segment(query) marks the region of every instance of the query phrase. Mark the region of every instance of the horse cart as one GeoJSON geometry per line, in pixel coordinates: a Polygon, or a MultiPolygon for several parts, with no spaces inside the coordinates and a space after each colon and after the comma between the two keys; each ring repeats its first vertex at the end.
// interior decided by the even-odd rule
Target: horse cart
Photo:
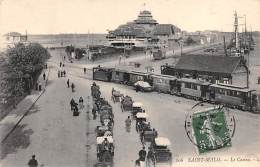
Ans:
{"type": "Polygon", "coordinates": [[[100,99],[101,94],[100,89],[100,87],[94,83],[93,84],[91,87],[91,94],[94,100],[100,99]]]}
{"type": "Polygon", "coordinates": [[[136,128],[137,132],[141,132],[142,131],[144,126],[146,126],[144,125],[148,123],[146,122],[147,120],[148,114],[139,112],[136,114],[136,128]]]}
{"type": "Polygon", "coordinates": [[[110,127],[108,128],[112,130],[113,126],[113,117],[112,113],[108,110],[103,110],[100,114],[100,119],[101,125],[106,126],[110,127]]]}
{"type": "Polygon", "coordinates": [[[101,98],[95,100],[95,103],[97,107],[99,114],[100,112],[103,108],[105,108],[110,107],[112,111],[112,108],[108,101],[103,98],[99,97],[101,98]]]}
{"type": "Polygon", "coordinates": [[[139,102],[134,102],[132,106],[132,112],[131,110],[133,118],[135,119],[136,118],[136,114],[140,112],[143,113],[144,111],[142,108],[143,104],[139,102]]]}
{"type": "Polygon", "coordinates": [[[123,98],[122,96],[121,105],[122,112],[127,111],[131,111],[133,106],[133,101],[131,97],[129,96],[124,96],[123,98]]]}
{"type": "Polygon", "coordinates": [[[152,142],[156,136],[158,134],[156,134],[157,132],[151,128],[150,124],[151,123],[147,122],[148,114],[139,112],[136,115],[136,131],[140,133],[140,138],[142,143],[144,144],[146,142],[152,142]]]}
{"type": "Polygon", "coordinates": [[[113,166],[114,148],[113,140],[112,136],[108,136],[106,137],[97,137],[97,156],[98,162],[96,166],[101,167],[111,167],[113,166]],[[104,141],[106,140],[107,142],[104,141]]]}
{"type": "Polygon", "coordinates": [[[113,134],[111,130],[108,126],[97,126],[96,129],[96,137],[103,137],[106,136],[104,137],[113,136],[113,134]]]}
{"type": "Polygon", "coordinates": [[[120,99],[123,95],[119,92],[121,91],[117,91],[113,89],[112,92],[111,100],[115,103],[116,102],[120,102],[120,99]]]}
{"type": "Polygon", "coordinates": [[[172,154],[169,148],[171,144],[168,138],[160,137],[158,137],[154,139],[154,140],[151,144],[150,148],[148,152],[147,159],[147,166],[150,167],[154,167],[160,165],[168,166],[171,167],[172,163],[172,154]]]}

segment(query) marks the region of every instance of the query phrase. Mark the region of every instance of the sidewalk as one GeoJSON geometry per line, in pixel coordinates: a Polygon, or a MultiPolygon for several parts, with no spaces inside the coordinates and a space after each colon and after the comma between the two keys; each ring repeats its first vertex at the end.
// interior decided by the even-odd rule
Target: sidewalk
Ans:
{"type": "Polygon", "coordinates": [[[39,77],[38,82],[42,84],[42,91],[40,91],[32,90],[31,94],[25,97],[21,102],[17,104],[16,108],[11,111],[5,118],[0,121],[0,139],[2,144],[5,140],[11,133],[26,115],[40,97],[45,91],[48,80],[49,72],[50,72],[50,68],[46,69],[44,69],[39,77]],[[42,74],[45,72],[46,76],[46,80],[44,82],[42,74]]]}

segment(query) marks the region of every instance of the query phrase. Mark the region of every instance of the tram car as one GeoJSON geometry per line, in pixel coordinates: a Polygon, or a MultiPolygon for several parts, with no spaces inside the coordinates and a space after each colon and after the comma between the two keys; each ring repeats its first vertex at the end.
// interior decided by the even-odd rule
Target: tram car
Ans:
{"type": "Polygon", "coordinates": [[[149,74],[148,73],[140,72],[132,71],[128,74],[130,74],[129,83],[130,85],[134,85],[136,82],[141,81],[145,81],[149,83],[150,84],[151,84],[151,80],[152,81],[149,74]]]}
{"type": "Polygon", "coordinates": [[[203,81],[196,79],[186,78],[182,78],[177,80],[177,85],[175,86],[180,86],[180,88],[178,87],[176,88],[177,92],[177,94],[179,94],[184,97],[196,100],[207,100],[208,94],[207,94],[209,86],[211,83],[204,81],[203,81]]]}
{"type": "Polygon", "coordinates": [[[176,85],[177,83],[177,78],[173,76],[165,75],[158,75],[155,74],[151,75],[151,76],[153,80],[153,89],[158,92],[167,93],[171,93],[176,92],[178,91],[173,89],[177,87],[176,85]]]}
{"type": "MultiPolygon", "coordinates": [[[[117,70],[111,68],[111,70],[107,70],[104,74],[104,78],[109,78],[109,76],[112,76],[111,82],[122,83],[126,83],[133,86],[136,82],[140,81],[144,81],[149,83],[152,87],[154,91],[166,93],[191,99],[205,101],[212,103],[221,103],[225,105],[243,110],[249,111],[256,112],[260,113],[260,95],[256,93],[256,91],[251,89],[238,87],[225,84],[213,84],[203,80],[188,78],[177,78],[173,76],[159,75],[141,72],[131,71],[117,70]]],[[[101,68],[100,66],[96,68],[101,68]]],[[[95,80],[95,76],[93,79],[95,80]]]]}
{"type": "Polygon", "coordinates": [[[117,83],[121,84],[125,84],[127,85],[131,83],[129,83],[130,81],[130,74],[129,72],[125,70],[119,69],[117,69],[117,68],[113,70],[112,73],[112,77],[111,81],[117,83]]]}
{"type": "Polygon", "coordinates": [[[105,81],[109,82],[111,81],[113,68],[109,68],[103,67],[97,66],[99,67],[94,67],[93,70],[93,80],[105,81]]]}
{"type": "Polygon", "coordinates": [[[255,90],[253,90],[246,88],[230,85],[224,84],[211,84],[210,87],[210,92],[211,90],[210,97],[210,101],[217,103],[225,104],[225,105],[233,108],[237,108],[243,110],[253,111],[256,112],[259,108],[259,98],[257,95],[255,90]]]}

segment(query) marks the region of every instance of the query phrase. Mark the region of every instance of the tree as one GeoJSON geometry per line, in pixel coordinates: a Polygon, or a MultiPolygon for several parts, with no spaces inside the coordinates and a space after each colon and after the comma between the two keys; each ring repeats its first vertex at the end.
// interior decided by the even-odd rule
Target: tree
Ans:
{"type": "Polygon", "coordinates": [[[196,41],[192,39],[193,38],[189,36],[186,40],[185,42],[188,46],[189,45],[196,43],[196,41]]]}
{"type": "Polygon", "coordinates": [[[66,46],[65,51],[68,56],[71,56],[71,53],[74,52],[75,48],[71,45],[70,46],[66,46]]]}
{"type": "Polygon", "coordinates": [[[8,97],[14,99],[15,102],[14,105],[16,102],[17,97],[25,95],[29,93],[32,87],[35,83],[42,70],[43,69],[47,59],[51,56],[50,55],[46,49],[39,44],[35,43],[32,43],[28,45],[25,45],[20,43],[9,49],[5,53],[8,60],[7,61],[7,67],[6,71],[9,75],[6,75],[4,79],[6,84],[4,84],[5,86],[6,93],[8,97]]]}
{"type": "Polygon", "coordinates": [[[85,50],[78,48],[76,48],[75,51],[76,59],[79,59],[83,57],[85,55],[82,55],[86,53],[86,51],[85,50]]]}

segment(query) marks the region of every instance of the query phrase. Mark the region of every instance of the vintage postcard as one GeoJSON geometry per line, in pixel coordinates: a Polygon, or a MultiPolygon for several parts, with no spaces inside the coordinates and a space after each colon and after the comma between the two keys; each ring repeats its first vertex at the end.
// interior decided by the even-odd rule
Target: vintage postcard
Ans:
{"type": "Polygon", "coordinates": [[[0,166],[7,167],[167,167],[260,167],[260,8],[260,0],[96,0],[0,0],[0,156],[0,166]]]}

